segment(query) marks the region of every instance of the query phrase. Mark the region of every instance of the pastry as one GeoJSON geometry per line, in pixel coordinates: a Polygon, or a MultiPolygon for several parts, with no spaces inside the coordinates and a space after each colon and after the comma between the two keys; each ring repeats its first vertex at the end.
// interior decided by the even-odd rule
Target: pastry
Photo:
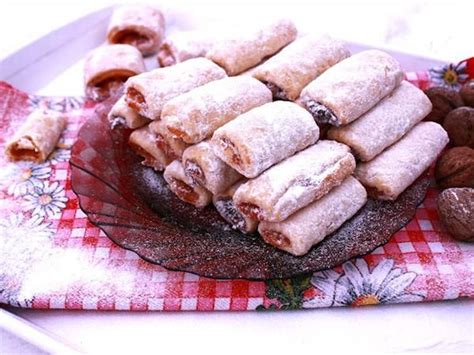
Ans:
{"type": "Polygon", "coordinates": [[[195,58],[170,67],[156,69],[129,79],[125,84],[126,92],[126,101],[128,105],[140,114],[152,120],[160,119],[161,111],[165,103],[171,99],[206,83],[226,77],[225,71],[214,63],[204,58],[195,58]]]}
{"type": "Polygon", "coordinates": [[[124,126],[128,128],[133,129],[139,128],[145,125],[150,122],[150,120],[140,115],[128,106],[125,101],[125,97],[121,96],[120,98],[114,105],[108,114],[108,119],[111,124],[111,127],[114,128],[118,126],[124,126]]]}
{"type": "Polygon", "coordinates": [[[183,153],[182,158],[182,162],[186,175],[195,183],[201,185],[214,194],[222,192],[239,180],[243,178],[240,174],[221,160],[213,153],[211,145],[208,141],[203,141],[186,149],[183,153]]]}
{"type": "Polygon", "coordinates": [[[179,138],[172,135],[167,129],[163,122],[154,120],[150,123],[149,127],[150,131],[154,133],[155,137],[155,144],[163,153],[167,158],[168,163],[174,160],[180,160],[185,149],[190,146],[179,138]]]}
{"type": "Polygon", "coordinates": [[[197,143],[211,136],[216,129],[251,109],[272,101],[271,92],[259,81],[250,77],[231,77],[211,82],[194,89],[167,102],[163,107],[161,118],[165,123],[170,132],[188,143],[197,143]]]}
{"type": "Polygon", "coordinates": [[[235,192],[246,180],[240,180],[226,190],[218,194],[214,194],[213,199],[213,203],[216,209],[219,213],[234,229],[238,229],[244,233],[251,233],[256,231],[259,222],[257,220],[249,218],[240,213],[240,212],[236,207],[233,201],[233,196],[235,192]]]}
{"type": "Polygon", "coordinates": [[[241,115],[215,131],[211,140],[215,154],[225,162],[247,178],[255,177],[271,166],[316,142],[319,136],[319,129],[309,113],[298,105],[290,102],[279,101],[269,103],[253,109],[241,115]]]}
{"type": "Polygon", "coordinates": [[[275,53],[292,41],[296,38],[297,32],[295,25],[290,20],[278,20],[256,31],[247,31],[237,38],[220,40],[213,44],[206,56],[207,57],[225,69],[228,75],[232,76],[241,73],[250,68],[258,64],[265,58],[275,53]]]}
{"type": "Polygon", "coordinates": [[[435,176],[438,186],[443,189],[453,187],[469,187],[474,188],[474,149],[467,147],[455,147],[445,151],[438,160],[435,167],[435,176]]]}
{"type": "Polygon", "coordinates": [[[128,143],[129,145],[135,153],[144,158],[142,165],[148,166],[158,171],[163,171],[165,168],[171,161],[157,145],[156,142],[156,136],[152,130],[151,132],[149,125],[140,128],[135,130],[130,135],[128,143]]]}
{"type": "Polygon", "coordinates": [[[344,126],[331,128],[328,133],[328,138],[346,144],[351,147],[356,157],[363,161],[367,161],[371,160],[385,149],[397,141],[426,116],[431,111],[432,105],[427,96],[418,88],[406,81],[403,81],[400,86],[382,100],[374,107],[356,120],[344,126]]]}
{"type": "Polygon", "coordinates": [[[449,136],[451,145],[456,146],[467,146],[474,149],[474,108],[464,106],[455,109],[448,113],[444,120],[443,125],[449,136]]]}
{"type": "Polygon", "coordinates": [[[355,120],[374,106],[384,97],[394,90],[402,82],[404,75],[399,63],[392,57],[386,53],[379,50],[368,50],[356,54],[342,61],[330,68],[310,83],[302,90],[300,98],[301,102],[312,114],[318,123],[329,123],[336,126],[345,125],[355,120]]]}
{"type": "Polygon", "coordinates": [[[66,127],[67,123],[67,118],[61,113],[54,111],[38,109],[32,112],[26,119],[13,136],[6,146],[5,153],[9,160],[13,161],[28,160],[26,161],[42,162],[46,160],[48,156],[54,149],[59,139],[61,134],[66,127]]]}
{"type": "Polygon", "coordinates": [[[160,46],[157,57],[158,62],[161,67],[171,66],[189,59],[201,57],[204,57],[216,39],[209,33],[196,31],[183,31],[181,32],[176,32],[166,37],[160,46]]]}
{"type": "Polygon", "coordinates": [[[149,55],[156,52],[165,34],[165,21],[162,13],[153,7],[141,5],[128,5],[117,8],[113,13],[107,31],[107,37],[110,44],[126,44],[134,46],[144,55],[149,55]]]}
{"type": "Polygon", "coordinates": [[[349,175],[342,184],[336,187],[323,197],[297,212],[282,222],[261,222],[258,228],[259,232],[265,241],[273,246],[286,251],[294,255],[299,256],[306,254],[310,248],[320,242],[327,236],[336,230],[346,221],[356,214],[358,210],[362,208],[367,200],[367,194],[363,186],[354,178],[349,175]]]}
{"type": "Polygon", "coordinates": [[[263,221],[278,222],[284,220],[297,211],[323,196],[353,173],[356,164],[354,157],[350,154],[350,150],[346,145],[332,141],[319,141],[318,143],[286,159],[270,168],[257,177],[240,186],[234,196],[234,202],[241,213],[250,218],[263,221]]]}
{"type": "Polygon", "coordinates": [[[474,188],[449,188],[440,193],[437,203],[439,216],[441,221],[451,235],[455,238],[462,241],[474,241],[474,188]]]}
{"type": "Polygon", "coordinates": [[[258,66],[253,73],[253,76],[265,83],[272,92],[275,99],[289,100],[293,101],[298,98],[302,89],[310,82],[330,67],[351,55],[343,42],[327,36],[311,35],[307,35],[294,41],[264,63],[258,66]]]}
{"type": "Polygon", "coordinates": [[[180,161],[176,160],[169,164],[166,168],[163,175],[164,178],[175,195],[183,201],[191,204],[198,208],[202,208],[208,205],[212,199],[212,194],[203,187],[194,183],[186,174],[180,161]]]}
{"type": "Polygon", "coordinates": [[[449,141],[446,131],[439,124],[432,122],[420,122],[399,141],[387,149],[371,161],[364,163],[359,163],[356,168],[355,175],[366,188],[370,196],[383,200],[394,200],[426,170],[434,161],[449,141]]]}
{"type": "Polygon", "coordinates": [[[86,96],[97,101],[103,100],[122,90],[123,84],[128,78],[141,73],[145,71],[145,67],[141,53],[135,48],[128,45],[117,44],[108,46],[99,47],[90,52],[85,61],[84,70],[84,84],[86,96]]]}

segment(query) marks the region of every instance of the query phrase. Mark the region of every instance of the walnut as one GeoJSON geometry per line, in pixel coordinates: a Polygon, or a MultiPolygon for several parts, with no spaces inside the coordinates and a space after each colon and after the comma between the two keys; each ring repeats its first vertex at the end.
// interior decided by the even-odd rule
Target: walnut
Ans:
{"type": "Polygon", "coordinates": [[[458,107],[463,106],[463,102],[459,92],[443,87],[435,87],[425,90],[425,94],[426,94],[432,103],[433,107],[432,112],[424,119],[428,121],[433,121],[441,124],[448,113],[452,110],[458,107]]]}
{"type": "Polygon", "coordinates": [[[470,80],[462,86],[461,91],[460,89],[460,94],[466,106],[474,107],[474,80],[470,80]]]}
{"type": "Polygon", "coordinates": [[[455,147],[446,151],[437,162],[435,169],[435,177],[438,184],[441,188],[460,187],[469,187],[474,188],[474,149],[467,147],[455,147]]]}
{"type": "Polygon", "coordinates": [[[438,212],[441,221],[449,233],[455,238],[462,241],[474,242],[474,189],[470,188],[451,188],[443,191],[438,198],[438,212]]]}
{"type": "Polygon", "coordinates": [[[446,117],[444,121],[443,126],[449,135],[450,141],[453,146],[466,146],[474,148],[474,108],[468,107],[460,107],[456,109],[451,111],[446,117]]]}

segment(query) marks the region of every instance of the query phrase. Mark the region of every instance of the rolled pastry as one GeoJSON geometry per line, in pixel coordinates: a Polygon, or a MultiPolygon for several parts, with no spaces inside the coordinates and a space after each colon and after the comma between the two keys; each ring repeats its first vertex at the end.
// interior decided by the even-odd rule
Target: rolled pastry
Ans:
{"type": "Polygon", "coordinates": [[[394,90],[400,84],[404,76],[399,63],[392,57],[386,53],[379,50],[367,50],[354,55],[340,62],[327,70],[304,88],[301,93],[300,99],[318,123],[329,123],[336,126],[347,124],[355,120],[374,106],[384,97],[394,90]]]}
{"type": "Polygon", "coordinates": [[[155,142],[156,146],[160,149],[167,158],[168,163],[174,160],[180,160],[185,150],[190,146],[180,139],[172,135],[166,128],[166,127],[162,121],[152,121],[149,126],[150,130],[155,134],[155,142]]]}
{"type": "Polygon", "coordinates": [[[292,41],[296,38],[297,32],[295,25],[289,20],[284,19],[274,22],[255,32],[244,33],[240,38],[227,39],[216,42],[207,53],[206,57],[223,67],[230,76],[236,75],[258,64],[265,58],[275,53],[292,41]]]}
{"type": "Polygon", "coordinates": [[[208,205],[212,199],[212,194],[203,187],[192,182],[190,178],[186,176],[182,165],[180,161],[176,160],[169,164],[166,168],[163,175],[171,190],[175,193],[177,197],[183,201],[191,204],[198,208],[202,208],[208,205]]]}
{"type": "Polygon", "coordinates": [[[169,101],[163,107],[161,118],[166,124],[168,130],[188,143],[197,143],[211,136],[216,129],[251,109],[272,101],[271,92],[259,81],[250,77],[231,77],[211,82],[188,92],[169,101]]]}
{"type": "Polygon", "coordinates": [[[204,58],[195,58],[170,67],[156,69],[129,79],[126,83],[126,99],[127,104],[141,115],[153,120],[160,118],[162,108],[166,102],[175,97],[207,83],[226,77],[225,71],[214,63],[204,58]]]}
{"type": "Polygon", "coordinates": [[[59,112],[47,110],[35,110],[28,116],[26,120],[19,128],[6,146],[5,153],[9,160],[13,161],[28,160],[26,161],[42,162],[46,160],[48,156],[54,149],[58,141],[61,134],[66,127],[68,118],[59,112]]]}
{"type": "Polygon", "coordinates": [[[143,165],[151,167],[158,171],[163,171],[165,168],[172,160],[167,157],[161,149],[157,146],[156,141],[156,136],[153,131],[150,130],[149,125],[143,127],[133,131],[130,136],[128,142],[131,148],[140,156],[144,158],[142,162],[143,165]]]}
{"type": "Polygon", "coordinates": [[[273,246],[286,251],[296,256],[300,256],[305,254],[315,245],[320,242],[327,236],[335,231],[345,222],[355,215],[359,209],[363,207],[367,200],[367,194],[363,186],[353,177],[349,176],[342,184],[332,190],[325,196],[297,212],[284,221],[275,223],[271,222],[261,222],[258,228],[259,232],[265,241],[273,246]]]}
{"type": "Polygon", "coordinates": [[[215,36],[213,36],[209,33],[197,31],[183,31],[181,32],[176,32],[166,37],[160,46],[158,53],[157,60],[161,67],[171,66],[189,59],[201,57],[204,57],[210,48],[215,40],[215,36]]]}
{"type": "Polygon", "coordinates": [[[242,175],[226,164],[213,153],[211,145],[208,141],[203,141],[186,149],[183,154],[182,161],[186,175],[194,182],[201,185],[214,194],[222,192],[239,180],[242,179],[242,175]]]}
{"type": "Polygon", "coordinates": [[[162,13],[158,10],[152,7],[141,5],[130,5],[117,8],[113,13],[107,31],[107,37],[110,44],[126,44],[134,46],[144,55],[152,54],[156,52],[165,34],[165,21],[162,13]]]}
{"type": "Polygon", "coordinates": [[[214,152],[218,157],[247,178],[255,177],[271,166],[316,142],[319,136],[319,129],[309,113],[298,105],[290,102],[279,101],[269,103],[253,109],[241,115],[215,131],[211,141],[214,152]]]}
{"type": "Polygon", "coordinates": [[[108,119],[111,124],[112,128],[119,126],[124,126],[133,129],[139,128],[145,125],[151,121],[140,115],[128,106],[125,101],[125,97],[121,96],[119,100],[113,106],[108,115],[108,119]]]}
{"type": "Polygon", "coordinates": [[[230,187],[226,190],[220,193],[213,196],[213,203],[216,209],[219,213],[234,229],[238,229],[245,233],[251,233],[256,231],[259,222],[256,220],[247,217],[240,213],[240,212],[236,207],[233,201],[233,196],[235,192],[246,180],[241,180],[230,187]]]}
{"type": "Polygon", "coordinates": [[[350,56],[350,52],[342,41],[327,36],[313,35],[307,35],[294,41],[284,48],[278,53],[256,68],[253,74],[254,77],[265,83],[272,92],[275,99],[289,100],[293,101],[297,99],[304,87],[327,69],[344,59],[350,56]]]}
{"type": "Polygon", "coordinates": [[[449,141],[447,133],[439,124],[432,122],[420,122],[399,141],[384,151],[374,159],[368,162],[358,164],[356,168],[355,175],[366,188],[370,196],[383,200],[394,200],[422,174],[433,162],[449,141]]]}
{"type": "Polygon", "coordinates": [[[318,143],[303,150],[268,169],[258,177],[250,180],[239,188],[234,195],[234,202],[240,212],[249,218],[274,222],[282,221],[292,214],[328,193],[331,189],[340,184],[354,171],[356,163],[354,158],[350,153],[350,149],[346,145],[332,141],[319,141],[318,143]]]}
{"type": "Polygon", "coordinates": [[[355,121],[345,126],[331,128],[328,133],[328,138],[346,144],[351,147],[356,157],[363,161],[367,161],[371,160],[385,149],[397,141],[411,129],[416,124],[426,117],[432,108],[431,102],[424,92],[408,82],[404,81],[392,93],[387,96],[374,107],[360,117],[355,121]]]}
{"type": "Polygon", "coordinates": [[[94,100],[103,100],[121,90],[125,81],[130,77],[141,73],[145,71],[145,67],[141,53],[134,47],[127,45],[118,44],[107,46],[99,47],[90,52],[85,61],[84,72],[84,84],[86,96],[94,100]]]}

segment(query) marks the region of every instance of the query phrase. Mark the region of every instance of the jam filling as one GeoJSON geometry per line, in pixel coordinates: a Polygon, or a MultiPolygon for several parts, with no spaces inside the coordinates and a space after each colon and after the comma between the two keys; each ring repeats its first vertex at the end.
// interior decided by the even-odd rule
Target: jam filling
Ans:
{"type": "Polygon", "coordinates": [[[173,190],[179,198],[186,202],[193,204],[195,204],[199,198],[199,196],[189,185],[182,181],[177,179],[172,179],[171,183],[172,183],[173,190]]]}
{"type": "Polygon", "coordinates": [[[127,104],[133,109],[144,116],[143,111],[145,111],[147,106],[146,101],[144,97],[139,91],[132,87],[128,87],[126,95],[127,95],[127,104]]]}
{"type": "Polygon", "coordinates": [[[164,166],[157,161],[155,157],[154,157],[148,152],[140,146],[134,143],[130,142],[129,143],[129,144],[133,151],[140,156],[144,158],[144,159],[141,164],[147,166],[154,168],[156,170],[163,170],[164,166]]]}
{"type": "Polygon", "coordinates": [[[308,110],[312,115],[315,121],[319,124],[327,123],[338,126],[338,119],[334,113],[328,108],[322,104],[314,101],[315,100],[308,100],[305,105],[308,110]]]}
{"type": "Polygon", "coordinates": [[[242,164],[242,161],[239,153],[234,144],[228,139],[224,137],[225,138],[221,138],[221,145],[228,154],[230,154],[231,158],[231,162],[239,166],[242,164]]]}
{"type": "Polygon", "coordinates": [[[129,31],[122,31],[117,33],[114,38],[113,42],[115,43],[128,44],[133,46],[137,46],[145,44],[150,40],[147,37],[142,35],[135,31],[127,30],[129,31]]]}
{"type": "Polygon", "coordinates": [[[186,133],[178,129],[173,127],[167,126],[168,131],[174,136],[178,137],[178,138],[182,139],[186,137],[187,137],[186,133]]]}
{"type": "Polygon", "coordinates": [[[291,241],[283,234],[279,232],[269,230],[271,231],[263,231],[262,235],[264,240],[268,243],[275,246],[276,247],[283,248],[287,248],[291,246],[291,241]]]}
{"type": "Polygon", "coordinates": [[[260,208],[256,205],[249,203],[241,203],[237,206],[240,212],[249,218],[255,220],[260,220],[260,208]]]}

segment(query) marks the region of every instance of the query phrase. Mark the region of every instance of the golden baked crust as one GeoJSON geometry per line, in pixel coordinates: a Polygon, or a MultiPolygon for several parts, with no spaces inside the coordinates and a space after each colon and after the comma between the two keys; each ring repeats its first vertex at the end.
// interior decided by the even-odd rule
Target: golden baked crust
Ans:
{"type": "Polygon", "coordinates": [[[61,113],[55,111],[39,109],[34,111],[29,115],[24,123],[20,127],[6,146],[5,153],[9,160],[14,161],[19,161],[24,160],[38,162],[42,162],[46,160],[48,156],[54,149],[58,141],[61,134],[66,127],[67,123],[67,118],[61,113]]]}

